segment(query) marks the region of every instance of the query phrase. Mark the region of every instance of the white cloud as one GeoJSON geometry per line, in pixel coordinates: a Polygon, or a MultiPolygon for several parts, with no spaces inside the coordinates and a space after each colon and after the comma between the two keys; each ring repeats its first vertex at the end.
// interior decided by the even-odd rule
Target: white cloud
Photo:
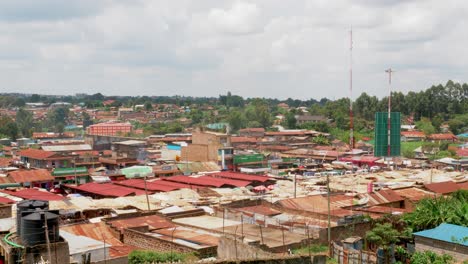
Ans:
{"type": "Polygon", "coordinates": [[[364,91],[379,96],[387,95],[385,68],[395,68],[394,89],[404,91],[424,89],[435,83],[444,83],[449,79],[462,80],[468,70],[468,55],[465,51],[468,44],[468,35],[464,33],[468,23],[466,15],[468,4],[464,1],[408,1],[390,0],[380,1],[358,0],[317,1],[295,0],[202,0],[198,1],[178,0],[100,1],[72,1],[73,9],[57,0],[47,0],[39,5],[24,0],[0,4],[0,61],[2,92],[8,91],[72,94],[78,92],[131,95],[174,95],[217,96],[228,91],[248,97],[338,98],[347,95],[349,59],[349,27],[354,27],[354,96],[364,91]]]}

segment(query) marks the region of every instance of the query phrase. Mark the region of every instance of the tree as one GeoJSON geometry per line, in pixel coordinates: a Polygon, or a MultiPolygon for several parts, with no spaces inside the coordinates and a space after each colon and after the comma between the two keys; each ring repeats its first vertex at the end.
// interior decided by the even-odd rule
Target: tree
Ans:
{"type": "Polygon", "coordinates": [[[430,135],[434,133],[435,131],[435,129],[430,120],[426,118],[424,118],[417,122],[416,123],[416,127],[423,132],[424,132],[425,135],[430,135]]]}
{"type": "Polygon", "coordinates": [[[153,110],[153,107],[151,102],[150,101],[146,101],[144,105],[144,107],[145,111],[149,111],[153,110]]]}
{"type": "Polygon", "coordinates": [[[32,94],[30,98],[30,102],[31,102],[35,103],[40,101],[41,99],[40,95],[36,94],[32,94]]]}
{"type": "Polygon", "coordinates": [[[455,263],[453,257],[447,254],[439,255],[431,251],[426,251],[422,252],[416,252],[412,255],[411,259],[411,263],[426,264],[448,264],[455,263]]]}
{"type": "Polygon", "coordinates": [[[403,218],[411,228],[415,231],[425,230],[437,227],[442,223],[447,223],[464,226],[468,226],[468,190],[459,190],[447,197],[427,198],[420,201],[412,213],[405,214],[403,218]]]}
{"type": "Polygon", "coordinates": [[[18,133],[18,128],[16,124],[10,117],[4,116],[0,116],[0,134],[6,135],[6,136],[10,137],[10,139],[14,141],[17,139],[18,133]]]}
{"type": "Polygon", "coordinates": [[[285,125],[290,129],[295,129],[297,121],[293,112],[290,112],[285,115],[285,125]]]}
{"type": "Polygon", "coordinates": [[[47,116],[47,121],[48,127],[51,127],[56,132],[62,133],[65,126],[68,122],[69,109],[64,107],[59,107],[48,111],[47,116]]]}
{"type": "Polygon", "coordinates": [[[387,223],[381,224],[377,223],[375,227],[371,230],[366,233],[366,237],[367,241],[373,244],[377,247],[382,247],[386,260],[388,257],[388,252],[389,246],[394,244],[399,241],[399,232],[395,229],[393,227],[391,223],[387,223]]]}
{"type": "Polygon", "coordinates": [[[15,119],[20,134],[24,137],[30,137],[31,135],[31,130],[33,122],[33,117],[32,113],[28,111],[23,108],[21,108],[17,111],[15,119]]]}
{"type": "Polygon", "coordinates": [[[232,131],[237,131],[242,127],[244,123],[244,119],[242,115],[239,111],[235,110],[234,110],[230,112],[228,118],[228,122],[230,126],[232,131]]]}
{"type": "Polygon", "coordinates": [[[272,125],[272,116],[271,118],[269,107],[267,103],[264,99],[256,98],[255,97],[247,108],[245,114],[246,118],[249,122],[249,123],[253,121],[257,122],[260,126],[260,127],[267,128],[272,125]]]}

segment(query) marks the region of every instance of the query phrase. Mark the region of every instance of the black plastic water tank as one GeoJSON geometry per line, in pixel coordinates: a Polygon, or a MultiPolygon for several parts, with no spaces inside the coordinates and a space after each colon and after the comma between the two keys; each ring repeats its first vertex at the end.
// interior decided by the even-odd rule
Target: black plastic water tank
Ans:
{"type": "Polygon", "coordinates": [[[20,236],[21,232],[21,216],[23,212],[33,211],[42,210],[48,210],[50,204],[46,201],[32,200],[26,200],[19,202],[17,205],[17,212],[16,216],[17,216],[16,222],[17,226],[17,235],[20,236]]]}
{"type": "Polygon", "coordinates": [[[48,234],[50,243],[55,243],[53,242],[59,241],[59,218],[58,214],[50,212],[38,211],[36,212],[32,212],[29,214],[23,213],[21,220],[21,235],[20,235],[23,245],[28,246],[34,246],[40,244],[44,244],[47,242],[46,238],[46,234],[45,223],[47,220],[48,234]]]}

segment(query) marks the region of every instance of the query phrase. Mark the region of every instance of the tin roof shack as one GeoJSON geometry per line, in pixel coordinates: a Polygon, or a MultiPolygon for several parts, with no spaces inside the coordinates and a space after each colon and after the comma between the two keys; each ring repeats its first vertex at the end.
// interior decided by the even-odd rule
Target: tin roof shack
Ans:
{"type": "Polygon", "coordinates": [[[448,254],[454,257],[458,261],[463,261],[468,259],[468,242],[466,239],[468,236],[468,227],[461,226],[444,223],[435,228],[414,233],[413,234],[415,238],[415,250],[418,252],[431,251],[440,254],[448,254]]]}
{"type": "Polygon", "coordinates": [[[49,171],[45,169],[31,169],[29,170],[21,170],[11,171],[7,173],[7,177],[11,178],[13,182],[23,185],[21,186],[46,188],[51,186],[54,180],[54,179],[49,171]]]}
{"type": "Polygon", "coordinates": [[[404,204],[405,211],[406,210],[411,212],[416,206],[417,202],[425,198],[432,198],[438,196],[437,194],[419,188],[413,187],[408,187],[404,188],[394,189],[395,192],[399,195],[405,199],[404,204]]]}
{"type": "Polygon", "coordinates": [[[455,183],[456,182],[451,181],[448,181],[444,182],[432,183],[424,184],[424,186],[427,190],[431,191],[440,195],[447,195],[456,191],[460,189],[460,186],[455,183]]]}
{"type": "Polygon", "coordinates": [[[59,231],[65,231],[74,235],[79,236],[87,237],[87,238],[99,241],[102,246],[105,242],[108,251],[106,255],[107,261],[108,263],[112,263],[113,260],[119,260],[117,259],[127,260],[129,253],[134,250],[140,248],[133,246],[129,245],[122,242],[116,237],[114,235],[115,232],[104,222],[100,222],[96,223],[76,224],[75,225],[61,226],[59,231]]]}
{"type": "Polygon", "coordinates": [[[260,225],[250,224],[217,217],[203,215],[203,216],[188,217],[173,219],[173,222],[185,226],[204,230],[221,235],[223,234],[240,238],[243,237],[243,242],[253,245],[260,245],[261,248],[267,251],[274,252],[285,252],[289,249],[299,247],[303,244],[306,237],[304,234],[296,234],[280,228],[265,227],[260,225]]]}
{"type": "MultiPolygon", "coordinates": [[[[124,243],[145,249],[160,251],[173,251],[186,253],[191,252],[196,252],[202,257],[206,257],[215,256],[218,242],[218,235],[214,235],[202,230],[175,225],[171,220],[154,212],[140,213],[128,214],[117,217],[108,218],[104,219],[108,226],[113,230],[115,234],[119,234],[120,238],[124,243]]],[[[196,214],[200,214],[197,210],[196,214]]]]}

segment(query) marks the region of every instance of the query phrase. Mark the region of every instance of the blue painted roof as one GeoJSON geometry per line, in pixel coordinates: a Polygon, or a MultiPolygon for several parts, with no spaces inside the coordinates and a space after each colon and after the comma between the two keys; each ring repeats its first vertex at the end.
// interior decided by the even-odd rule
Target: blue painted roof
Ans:
{"type": "Polygon", "coordinates": [[[468,227],[444,223],[435,228],[414,233],[415,236],[419,236],[447,242],[460,244],[468,247],[468,240],[464,241],[462,240],[468,236],[468,227]]]}

